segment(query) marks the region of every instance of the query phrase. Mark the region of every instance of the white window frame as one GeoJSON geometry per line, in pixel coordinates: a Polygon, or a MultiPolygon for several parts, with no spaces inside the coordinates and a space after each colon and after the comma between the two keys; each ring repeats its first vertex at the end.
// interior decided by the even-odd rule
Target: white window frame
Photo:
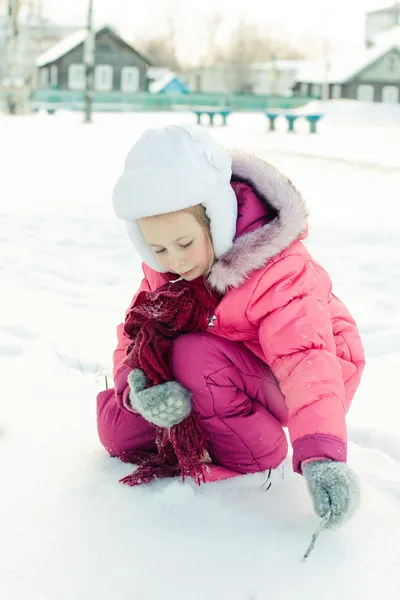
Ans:
{"type": "Polygon", "coordinates": [[[139,91],[140,85],[140,68],[133,66],[126,66],[121,69],[121,91],[126,92],[135,92],[139,91]]]}
{"type": "Polygon", "coordinates": [[[359,84],[357,88],[357,100],[359,101],[370,102],[374,102],[374,86],[370,84],[359,84]]]}
{"type": "Polygon", "coordinates": [[[85,66],[81,64],[70,64],[68,70],[68,88],[76,91],[85,89],[86,82],[85,71],[85,66]]]}
{"type": "Polygon", "coordinates": [[[40,87],[43,88],[48,88],[49,86],[49,68],[47,67],[43,67],[45,68],[40,69],[40,87]]]}
{"type": "Polygon", "coordinates": [[[104,65],[98,65],[95,67],[94,80],[94,86],[95,90],[100,91],[111,91],[113,88],[113,68],[111,65],[107,65],[103,64],[104,65]]]}
{"type": "Polygon", "coordinates": [[[202,90],[202,74],[200,73],[196,73],[195,76],[195,84],[194,82],[195,91],[196,93],[200,93],[202,90]]]}
{"type": "Polygon", "coordinates": [[[50,86],[52,87],[56,87],[58,84],[58,69],[57,65],[52,65],[50,68],[50,86]]]}
{"type": "Polygon", "coordinates": [[[398,104],[399,102],[399,98],[400,94],[399,91],[399,87],[395,85],[388,85],[383,87],[382,92],[382,102],[386,104],[398,104]],[[387,93],[390,89],[390,92],[395,91],[394,98],[390,98],[390,100],[389,101],[384,99],[385,93],[386,92],[387,93]]]}
{"type": "Polygon", "coordinates": [[[341,84],[333,84],[332,87],[332,99],[341,99],[342,95],[342,88],[341,84]]]}

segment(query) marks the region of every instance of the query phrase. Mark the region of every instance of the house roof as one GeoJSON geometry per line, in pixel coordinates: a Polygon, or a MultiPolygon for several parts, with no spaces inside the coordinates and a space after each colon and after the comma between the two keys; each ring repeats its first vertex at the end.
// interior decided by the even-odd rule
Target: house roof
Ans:
{"type": "Polygon", "coordinates": [[[179,77],[176,73],[171,71],[168,71],[161,76],[161,77],[150,83],[149,88],[150,93],[157,93],[164,89],[170,82],[176,79],[180,84],[183,88],[188,89],[186,85],[181,81],[179,77]]]}
{"type": "Polygon", "coordinates": [[[374,35],[372,39],[374,49],[379,46],[380,47],[388,46],[396,45],[396,46],[400,45],[400,25],[391,28],[390,30],[374,35]]]}
{"type": "MultiPolygon", "coordinates": [[[[81,44],[86,40],[87,33],[87,29],[81,29],[73,33],[60,41],[39,56],[36,62],[36,67],[41,67],[56,61],[63,56],[81,44]]],[[[125,44],[129,47],[145,61],[149,64],[151,64],[150,60],[135,49],[130,42],[129,42],[122,36],[111,26],[106,25],[96,30],[96,36],[101,32],[106,29],[116,36],[125,44]]]]}
{"type": "Polygon", "coordinates": [[[361,72],[376,61],[394,49],[400,51],[400,44],[393,43],[389,44],[379,44],[370,49],[363,52],[361,56],[357,56],[352,60],[341,63],[332,64],[327,75],[324,63],[310,63],[299,71],[296,77],[297,82],[302,82],[322,84],[327,80],[331,83],[344,83],[351,79],[361,72]]]}
{"type": "Polygon", "coordinates": [[[167,86],[171,81],[177,77],[175,73],[171,71],[170,71],[166,73],[161,77],[150,83],[149,87],[149,91],[152,93],[157,93],[167,86]]]}
{"type": "Polygon", "coordinates": [[[394,4],[385,8],[378,9],[366,12],[367,15],[386,14],[396,14],[400,12],[400,2],[395,2],[394,4]]]}

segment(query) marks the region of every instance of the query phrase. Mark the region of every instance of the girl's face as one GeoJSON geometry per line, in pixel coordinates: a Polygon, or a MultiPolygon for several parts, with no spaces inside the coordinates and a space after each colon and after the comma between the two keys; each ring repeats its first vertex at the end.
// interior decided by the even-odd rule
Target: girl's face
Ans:
{"type": "Polygon", "coordinates": [[[153,251],[160,265],[167,271],[182,276],[185,280],[190,281],[205,274],[210,267],[212,260],[212,246],[207,232],[200,224],[192,214],[184,212],[176,212],[138,220],[139,227],[146,242],[153,251]]]}

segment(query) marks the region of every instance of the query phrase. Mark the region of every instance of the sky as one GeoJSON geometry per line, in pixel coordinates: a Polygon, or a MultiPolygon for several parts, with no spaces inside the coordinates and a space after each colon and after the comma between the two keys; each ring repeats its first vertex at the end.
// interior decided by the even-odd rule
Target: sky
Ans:
{"type": "MultiPolygon", "coordinates": [[[[132,0],[93,0],[97,23],[107,22],[114,25],[132,41],[146,34],[155,34],[165,28],[169,15],[173,15],[176,26],[180,51],[193,58],[200,54],[206,42],[205,22],[216,11],[222,11],[224,15],[224,23],[219,34],[222,40],[229,38],[229,33],[240,18],[264,28],[270,28],[275,36],[286,38],[293,44],[304,50],[317,53],[324,35],[332,40],[331,45],[337,53],[346,52],[362,45],[363,41],[365,11],[385,7],[392,4],[392,0],[203,0],[149,0],[143,3],[132,0]]],[[[61,22],[80,25],[84,25],[87,0],[69,0],[65,3],[58,0],[42,0],[45,16],[61,22]]]]}

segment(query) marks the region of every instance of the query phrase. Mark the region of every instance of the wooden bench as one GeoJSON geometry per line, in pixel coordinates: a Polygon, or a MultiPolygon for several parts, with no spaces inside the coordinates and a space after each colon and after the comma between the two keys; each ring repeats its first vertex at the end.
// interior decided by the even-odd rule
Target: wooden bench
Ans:
{"type": "Polygon", "coordinates": [[[295,132],[295,122],[299,119],[304,118],[308,122],[309,126],[309,133],[313,134],[317,132],[317,124],[319,120],[323,117],[323,114],[300,114],[284,112],[271,112],[267,111],[265,114],[269,122],[269,131],[275,131],[276,129],[275,122],[278,116],[282,116],[286,118],[288,125],[288,132],[295,132]]]}
{"type": "Polygon", "coordinates": [[[202,115],[206,114],[209,118],[209,123],[212,127],[214,124],[214,119],[216,115],[220,116],[222,120],[222,125],[225,126],[227,125],[227,117],[232,113],[232,109],[220,108],[213,107],[213,108],[202,107],[193,110],[193,112],[197,118],[197,124],[200,125],[201,121],[202,115]]]}

